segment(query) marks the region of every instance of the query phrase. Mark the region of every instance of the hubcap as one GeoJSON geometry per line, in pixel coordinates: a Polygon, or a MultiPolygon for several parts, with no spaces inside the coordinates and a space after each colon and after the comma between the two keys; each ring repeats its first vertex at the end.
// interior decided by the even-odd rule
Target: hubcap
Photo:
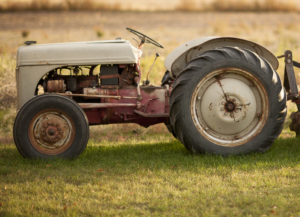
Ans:
{"type": "Polygon", "coordinates": [[[52,109],[50,110],[45,110],[40,112],[33,117],[29,126],[28,132],[31,143],[35,149],[42,153],[46,154],[55,155],[61,153],[67,149],[72,143],[74,139],[75,132],[75,127],[73,122],[67,115],[60,111],[56,109],[52,109]]]}
{"type": "Polygon", "coordinates": [[[265,122],[268,115],[268,100],[265,89],[258,79],[248,72],[235,68],[226,68],[228,69],[217,70],[208,74],[199,82],[194,91],[191,102],[191,112],[194,123],[200,133],[209,140],[214,143],[223,146],[234,147],[245,143],[250,140],[260,132],[265,122]]]}

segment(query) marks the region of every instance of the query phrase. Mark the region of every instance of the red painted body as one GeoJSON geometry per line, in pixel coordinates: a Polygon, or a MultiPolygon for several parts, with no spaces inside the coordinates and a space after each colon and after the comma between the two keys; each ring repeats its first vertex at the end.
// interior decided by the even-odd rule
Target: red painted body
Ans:
{"type": "Polygon", "coordinates": [[[69,73],[61,74],[61,70],[57,69],[50,73],[45,82],[46,92],[55,93],[70,97],[78,103],[81,108],[85,111],[88,121],[90,125],[96,125],[120,123],[136,123],[145,127],[159,123],[169,123],[169,102],[170,90],[169,85],[159,86],[145,85],[139,86],[141,75],[139,64],[130,64],[128,65],[104,65],[100,67],[100,71],[94,71],[95,66],[90,66],[90,70],[88,75],[84,75],[78,74],[79,66],[72,68],[68,68],[69,73]]]}
{"type": "Polygon", "coordinates": [[[165,87],[145,86],[140,86],[140,96],[138,93],[138,87],[132,86],[128,86],[125,88],[120,89],[114,88],[85,88],[83,93],[88,94],[114,96],[120,97],[118,98],[105,98],[97,99],[98,103],[102,103],[100,108],[94,101],[95,108],[89,108],[82,106],[86,114],[90,125],[121,123],[136,123],[142,126],[147,127],[151,125],[164,122],[169,123],[169,89],[165,87]]]}

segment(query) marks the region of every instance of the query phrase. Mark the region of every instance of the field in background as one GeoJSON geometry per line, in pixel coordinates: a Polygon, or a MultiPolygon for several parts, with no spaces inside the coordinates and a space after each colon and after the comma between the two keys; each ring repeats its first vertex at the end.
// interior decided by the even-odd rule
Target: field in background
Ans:
{"type": "MultiPolygon", "coordinates": [[[[143,71],[147,72],[153,60],[155,52],[159,51],[161,55],[150,77],[152,83],[159,84],[165,69],[163,63],[167,54],[180,44],[192,39],[209,35],[234,36],[254,41],[267,47],[276,55],[282,54],[286,48],[294,51],[294,58],[300,61],[300,13],[237,13],[159,12],[76,12],[65,11],[63,12],[36,12],[0,13],[0,216],[113,216],[117,215],[126,216],[251,216],[300,216],[300,150],[299,141],[288,129],[288,119],[283,132],[270,151],[264,154],[255,154],[225,158],[218,156],[203,155],[195,156],[188,153],[180,143],[171,136],[163,125],[154,126],[146,129],[133,124],[108,126],[91,127],[91,138],[87,150],[75,161],[34,161],[22,158],[14,147],[12,139],[12,126],[15,114],[16,93],[15,84],[15,62],[17,48],[27,40],[35,40],[39,43],[45,43],[75,41],[104,40],[119,37],[130,39],[134,45],[133,35],[126,32],[125,27],[129,26],[143,32],[157,40],[165,46],[165,50],[157,49],[150,45],[145,46],[142,67],[143,71]]],[[[282,77],[284,63],[281,59],[278,71],[282,77]]],[[[295,106],[289,106],[289,112],[295,110],[295,106]]]]}
{"type": "Polygon", "coordinates": [[[157,0],[109,0],[111,1],[103,0],[2,0],[0,3],[0,11],[27,11],[29,10],[34,11],[47,10],[58,11],[75,10],[80,11],[84,10],[93,11],[105,10],[116,11],[187,11],[256,11],[254,12],[263,11],[300,11],[300,4],[298,0],[225,0],[174,0],[165,0],[161,1],[157,0]]]}

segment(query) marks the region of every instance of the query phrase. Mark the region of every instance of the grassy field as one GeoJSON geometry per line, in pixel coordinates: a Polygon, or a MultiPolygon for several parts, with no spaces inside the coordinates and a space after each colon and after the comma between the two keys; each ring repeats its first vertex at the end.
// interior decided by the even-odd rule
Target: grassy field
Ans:
{"type": "MultiPolygon", "coordinates": [[[[186,41],[199,37],[213,35],[241,37],[264,45],[276,55],[282,54],[286,48],[293,50],[295,59],[300,60],[300,44],[299,33],[300,13],[234,13],[158,12],[154,13],[144,12],[21,12],[18,13],[0,13],[0,216],[300,216],[300,142],[288,129],[288,118],[282,134],[269,151],[264,154],[252,154],[243,156],[227,157],[204,155],[192,155],[160,125],[145,129],[132,124],[126,125],[91,127],[91,138],[87,149],[78,159],[71,161],[58,160],[49,162],[45,161],[23,159],[16,150],[12,138],[12,126],[15,115],[16,94],[14,69],[17,48],[26,40],[36,40],[41,43],[72,41],[105,40],[121,36],[131,40],[132,36],[124,30],[127,25],[142,31],[162,43],[167,48],[159,51],[150,46],[145,46],[141,69],[147,72],[157,50],[162,54],[150,76],[152,83],[158,84],[164,72],[163,62],[167,54],[173,49],[186,41]]],[[[281,76],[283,71],[283,60],[278,71],[281,76]]],[[[295,110],[295,106],[289,104],[289,113],[295,110]]]]}
{"type": "Polygon", "coordinates": [[[300,216],[300,152],[299,139],[278,139],[271,150],[264,154],[254,154],[242,156],[226,157],[203,155],[190,155],[179,142],[164,134],[157,133],[150,136],[133,135],[125,141],[120,142],[104,141],[98,142],[90,141],[88,149],[77,159],[72,161],[57,160],[49,162],[23,159],[13,146],[8,145],[0,146],[0,216],[282,216],[300,216]]]}

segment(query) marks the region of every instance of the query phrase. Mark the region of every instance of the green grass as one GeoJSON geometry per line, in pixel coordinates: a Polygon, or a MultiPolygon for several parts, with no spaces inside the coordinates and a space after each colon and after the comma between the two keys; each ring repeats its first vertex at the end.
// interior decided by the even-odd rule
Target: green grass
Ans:
{"type": "Polygon", "coordinates": [[[0,216],[300,216],[300,148],[299,139],[278,139],[267,153],[227,157],[207,155],[191,155],[181,144],[166,133],[153,132],[152,134],[131,136],[127,141],[120,142],[105,140],[101,142],[91,140],[87,149],[80,157],[74,160],[58,160],[54,161],[32,160],[22,158],[13,145],[0,145],[0,216]]]}

